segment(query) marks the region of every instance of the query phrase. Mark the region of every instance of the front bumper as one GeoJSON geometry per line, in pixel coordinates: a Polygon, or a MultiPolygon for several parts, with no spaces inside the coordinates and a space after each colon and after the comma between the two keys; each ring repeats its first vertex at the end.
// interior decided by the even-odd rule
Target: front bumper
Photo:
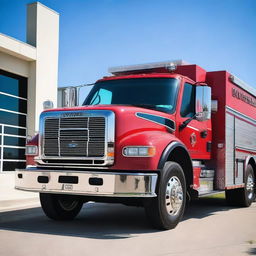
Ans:
{"type": "Polygon", "coordinates": [[[57,170],[49,170],[34,168],[27,168],[29,169],[16,170],[15,177],[15,188],[19,190],[32,191],[37,192],[50,193],[79,195],[92,196],[124,197],[153,197],[157,196],[155,192],[158,174],[154,173],[130,173],[89,171],[57,170]]]}

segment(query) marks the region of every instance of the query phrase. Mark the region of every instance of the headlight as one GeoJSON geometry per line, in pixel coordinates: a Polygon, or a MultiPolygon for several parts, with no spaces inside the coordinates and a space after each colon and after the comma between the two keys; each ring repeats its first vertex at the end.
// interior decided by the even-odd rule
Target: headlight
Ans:
{"type": "Polygon", "coordinates": [[[38,153],[38,147],[34,145],[27,145],[26,148],[26,155],[37,155],[38,153]]]}
{"type": "Polygon", "coordinates": [[[151,157],[155,155],[155,147],[151,146],[128,146],[123,148],[123,155],[127,157],[151,157]]]}

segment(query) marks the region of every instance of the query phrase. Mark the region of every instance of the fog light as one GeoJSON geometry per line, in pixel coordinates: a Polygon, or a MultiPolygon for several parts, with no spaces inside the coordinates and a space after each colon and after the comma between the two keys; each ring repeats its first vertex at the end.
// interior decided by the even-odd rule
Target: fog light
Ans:
{"type": "Polygon", "coordinates": [[[38,153],[38,147],[34,145],[27,145],[26,148],[26,155],[37,155],[38,153]]]}
{"type": "Polygon", "coordinates": [[[128,147],[124,147],[123,150],[123,155],[127,157],[151,157],[155,155],[155,147],[149,146],[130,146],[128,147]]]}

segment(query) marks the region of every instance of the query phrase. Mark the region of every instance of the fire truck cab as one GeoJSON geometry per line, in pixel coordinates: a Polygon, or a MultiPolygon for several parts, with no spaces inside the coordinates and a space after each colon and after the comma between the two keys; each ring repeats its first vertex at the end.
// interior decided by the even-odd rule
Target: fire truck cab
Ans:
{"type": "Polygon", "coordinates": [[[204,195],[225,191],[227,202],[232,205],[249,207],[255,198],[256,156],[256,90],[226,71],[208,72],[197,65],[185,63],[184,61],[168,61],[148,64],[116,67],[108,69],[112,75],[101,79],[96,82],[81,106],[45,110],[41,115],[39,134],[27,143],[27,169],[16,171],[16,189],[39,192],[42,207],[46,215],[52,219],[71,220],[78,214],[83,204],[89,201],[122,203],[130,205],[142,205],[152,225],[159,229],[170,229],[175,227],[182,218],[187,200],[204,195]]]}

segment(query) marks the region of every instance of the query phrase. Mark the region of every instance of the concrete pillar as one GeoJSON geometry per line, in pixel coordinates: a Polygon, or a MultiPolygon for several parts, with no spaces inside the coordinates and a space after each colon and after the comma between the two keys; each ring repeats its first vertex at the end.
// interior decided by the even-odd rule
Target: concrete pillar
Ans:
{"type": "Polygon", "coordinates": [[[39,128],[39,116],[43,109],[43,101],[48,100],[53,101],[55,107],[57,106],[58,60],[59,29],[59,14],[38,2],[27,5],[27,43],[36,47],[37,56],[36,61],[30,63],[30,75],[28,81],[28,115],[27,119],[28,125],[28,135],[33,136],[35,132],[37,132],[39,128]]]}

